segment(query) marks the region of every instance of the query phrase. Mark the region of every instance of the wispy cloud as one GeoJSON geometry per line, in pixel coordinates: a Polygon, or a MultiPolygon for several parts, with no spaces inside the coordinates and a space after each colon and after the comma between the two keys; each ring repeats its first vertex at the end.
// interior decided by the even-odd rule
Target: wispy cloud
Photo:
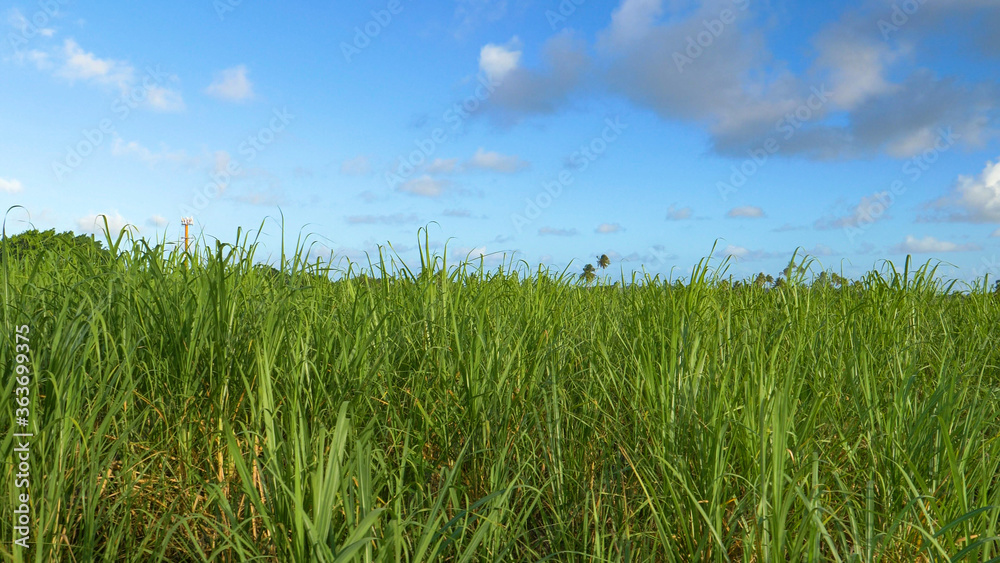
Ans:
{"type": "Polygon", "coordinates": [[[765,217],[764,211],[760,207],[754,206],[742,206],[731,209],[726,216],[730,218],[761,218],[765,217]]]}
{"type": "Polygon", "coordinates": [[[487,151],[480,147],[475,154],[466,163],[467,168],[490,171],[509,174],[518,172],[529,167],[530,164],[513,155],[506,155],[493,151],[487,151]]]}
{"type": "Polygon", "coordinates": [[[396,187],[398,191],[424,197],[437,197],[441,196],[444,190],[449,184],[446,180],[436,179],[427,174],[419,177],[409,180],[396,187]]]}
{"type": "Polygon", "coordinates": [[[678,208],[674,205],[671,205],[668,209],[666,217],[667,221],[677,221],[690,219],[692,215],[692,209],[689,207],[678,208]]]}
{"type": "Polygon", "coordinates": [[[94,54],[83,49],[72,39],[66,39],[63,44],[63,60],[61,65],[56,71],[56,75],[73,82],[78,81],[91,81],[97,83],[113,85],[124,91],[134,80],[135,69],[126,62],[99,58],[94,54]]]}
{"type": "Polygon", "coordinates": [[[185,151],[181,150],[172,151],[165,146],[161,146],[160,150],[154,151],[144,146],[136,141],[125,142],[121,137],[116,134],[113,139],[111,150],[112,155],[120,157],[130,156],[136,158],[145,163],[152,166],[163,162],[178,163],[193,163],[194,159],[189,158],[185,151]]]}
{"type": "Polygon", "coordinates": [[[601,234],[610,234],[620,232],[623,228],[617,223],[601,223],[595,230],[596,233],[601,234]]]}
{"type": "Polygon", "coordinates": [[[576,236],[579,232],[575,229],[564,229],[548,227],[543,227],[539,229],[538,234],[542,236],[576,236]]]}
{"type": "Polygon", "coordinates": [[[734,245],[728,245],[723,251],[723,255],[746,261],[755,261],[778,257],[781,254],[757,249],[758,250],[752,250],[742,246],[734,245]]]}
{"type": "Polygon", "coordinates": [[[410,213],[411,214],[398,213],[387,215],[364,215],[350,216],[346,217],[346,221],[351,224],[372,224],[397,225],[413,223],[417,222],[418,218],[416,214],[410,213]]]}
{"type": "Polygon", "coordinates": [[[370,173],[372,169],[371,161],[368,156],[360,155],[359,156],[345,160],[340,167],[340,171],[342,174],[353,175],[366,175],[370,173]]]}
{"type": "Polygon", "coordinates": [[[919,239],[909,234],[903,243],[895,246],[891,249],[892,252],[901,254],[908,253],[918,254],[923,253],[937,253],[958,252],[979,250],[980,246],[973,244],[959,244],[952,242],[939,240],[929,235],[919,239]]]}

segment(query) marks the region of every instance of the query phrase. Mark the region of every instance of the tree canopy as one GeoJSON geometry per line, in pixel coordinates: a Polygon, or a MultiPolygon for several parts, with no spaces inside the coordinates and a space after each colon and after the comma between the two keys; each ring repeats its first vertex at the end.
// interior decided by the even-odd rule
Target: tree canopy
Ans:
{"type": "Polygon", "coordinates": [[[54,229],[39,231],[34,229],[3,238],[0,244],[0,258],[15,261],[22,261],[27,260],[49,251],[63,258],[108,256],[109,252],[102,244],[91,236],[83,235],[76,235],[71,232],[56,233],[54,229]]]}

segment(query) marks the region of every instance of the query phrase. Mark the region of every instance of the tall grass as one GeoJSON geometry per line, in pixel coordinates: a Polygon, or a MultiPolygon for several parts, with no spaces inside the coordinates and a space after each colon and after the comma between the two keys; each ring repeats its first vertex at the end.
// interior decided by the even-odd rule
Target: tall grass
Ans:
{"type": "MultiPolygon", "coordinates": [[[[785,561],[997,561],[1000,496],[1000,307],[984,285],[961,299],[927,267],[869,275],[850,288],[809,287],[800,280],[770,291],[750,285],[732,289],[704,260],[681,285],[649,277],[588,286],[571,277],[508,262],[494,270],[471,264],[449,265],[424,246],[419,271],[384,253],[336,278],[300,244],[275,270],[253,266],[256,243],[239,234],[235,245],[198,246],[189,262],[174,246],[117,238],[110,257],[45,255],[5,265],[1,366],[13,366],[13,326],[30,324],[36,382],[33,454],[33,549],[12,552],[13,466],[3,468],[8,500],[0,505],[0,556],[17,561],[785,561]]],[[[13,459],[10,431],[0,440],[0,457],[13,459]]],[[[12,406],[12,378],[6,378],[2,404],[12,406]]]]}

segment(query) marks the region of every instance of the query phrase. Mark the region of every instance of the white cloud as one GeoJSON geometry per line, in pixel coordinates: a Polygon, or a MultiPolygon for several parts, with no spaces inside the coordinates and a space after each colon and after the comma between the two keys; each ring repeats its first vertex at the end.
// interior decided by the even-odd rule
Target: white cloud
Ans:
{"type": "Polygon", "coordinates": [[[611,23],[606,40],[610,42],[615,48],[627,48],[643,38],[650,30],[662,12],[662,0],[624,0],[612,14],[611,23]]]}
{"type": "Polygon", "coordinates": [[[991,238],[995,238],[1000,237],[1000,228],[999,228],[993,232],[990,236],[991,238]]]}
{"type": "Polygon", "coordinates": [[[723,251],[723,255],[735,258],[738,260],[752,261],[773,258],[778,256],[778,254],[761,250],[752,250],[742,246],[734,245],[728,245],[723,251]]]}
{"type": "Polygon", "coordinates": [[[596,228],[595,232],[601,234],[610,234],[620,232],[621,228],[620,224],[616,223],[611,224],[609,223],[603,223],[596,228]]]}
{"type": "Polygon", "coordinates": [[[443,193],[444,189],[448,185],[447,181],[433,178],[429,175],[425,175],[409,180],[397,187],[398,191],[409,193],[415,195],[426,197],[438,197],[443,193]]]}
{"type": "Polygon", "coordinates": [[[73,39],[65,39],[63,46],[64,60],[62,66],[55,72],[59,76],[65,78],[72,83],[79,80],[113,85],[124,91],[134,80],[134,68],[126,62],[99,58],[92,53],[84,51],[73,39]]]}
{"type": "Polygon", "coordinates": [[[239,65],[234,67],[215,73],[214,80],[205,90],[207,94],[220,99],[237,102],[253,99],[254,95],[253,86],[247,75],[248,71],[245,65],[239,65]]]}
{"type": "Polygon", "coordinates": [[[504,173],[514,173],[526,168],[530,165],[516,156],[510,155],[503,155],[497,152],[487,151],[480,147],[475,154],[465,165],[469,168],[487,170],[504,173]]]}
{"type": "Polygon", "coordinates": [[[852,27],[844,25],[835,25],[819,33],[814,42],[819,52],[818,65],[827,70],[831,92],[830,99],[840,107],[849,110],[854,109],[869,99],[891,93],[899,88],[887,80],[885,76],[887,66],[899,56],[891,50],[888,43],[871,34],[858,34],[852,27]]]}
{"type": "Polygon", "coordinates": [[[522,52],[519,48],[520,40],[516,36],[505,45],[487,44],[480,50],[479,65],[480,69],[495,81],[500,81],[512,71],[518,68],[522,52]]]}
{"type": "Polygon", "coordinates": [[[157,111],[166,112],[178,112],[183,111],[186,107],[181,94],[174,90],[159,86],[152,86],[146,92],[146,102],[149,107],[157,111]]]}
{"type": "Polygon", "coordinates": [[[846,215],[835,217],[825,217],[817,220],[814,224],[814,228],[818,230],[827,230],[852,227],[856,228],[863,224],[871,224],[880,220],[888,218],[887,211],[896,198],[889,191],[883,191],[867,196],[863,196],[859,204],[851,209],[846,215]]]}
{"type": "Polygon", "coordinates": [[[761,207],[754,206],[742,206],[731,209],[727,214],[727,217],[732,218],[763,218],[765,215],[761,207]]]}
{"type": "Polygon", "coordinates": [[[973,177],[960,176],[956,187],[951,195],[936,202],[935,206],[942,208],[952,208],[954,212],[948,217],[948,220],[978,223],[1000,223],[1000,158],[995,162],[988,162],[980,175],[973,177]]]}
{"type": "Polygon", "coordinates": [[[487,250],[486,246],[480,246],[476,247],[457,247],[454,251],[454,255],[462,257],[462,259],[475,260],[487,257],[487,250]]]}
{"type": "Polygon", "coordinates": [[[542,65],[539,69],[522,67],[518,57],[508,56],[514,51],[504,50],[489,54],[485,59],[481,56],[480,67],[489,75],[499,82],[489,100],[489,107],[498,112],[492,115],[512,123],[527,114],[550,114],[556,112],[582,81],[591,64],[584,39],[567,30],[548,39],[542,47],[542,65]]]}
{"type": "Polygon", "coordinates": [[[17,193],[23,191],[23,185],[19,180],[15,179],[8,179],[0,178],[0,192],[9,193],[17,193]]]}
{"type": "Polygon", "coordinates": [[[674,221],[685,220],[691,218],[692,214],[692,209],[689,207],[684,207],[679,209],[674,206],[676,205],[671,205],[668,209],[667,216],[667,220],[674,221]]]}
{"type": "Polygon", "coordinates": [[[171,151],[163,145],[159,151],[153,151],[136,141],[125,142],[116,134],[113,140],[111,150],[112,155],[121,157],[128,156],[132,156],[149,165],[155,165],[163,162],[182,163],[190,160],[184,150],[171,151]]]}
{"type": "Polygon", "coordinates": [[[82,231],[94,233],[101,233],[104,229],[106,218],[109,231],[114,235],[120,232],[128,223],[122,215],[117,211],[107,214],[91,214],[81,218],[77,222],[78,227],[82,231]]]}
{"type": "Polygon", "coordinates": [[[168,220],[164,217],[160,215],[154,215],[146,221],[147,225],[158,228],[163,228],[168,224],[168,220]]]}
{"type": "Polygon", "coordinates": [[[750,254],[750,250],[744,247],[735,245],[728,245],[723,251],[723,255],[730,256],[740,258],[744,257],[750,254]]]}
{"type": "Polygon", "coordinates": [[[443,174],[455,172],[458,164],[458,158],[449,159],[437,158],[425,167],[426,172],[433,174],[443,174]]]}
{"type": "Polygon", "coordinates": [[[895,246],[891,249],[895,253],[936,253],[955,252],[979,250],[979,246],[972,244],[968,244],[960,245],[952,242],[939,240],[931,236],[927,236],[921,239],[908,235],[903,243],[895,246]]]}
{"type": "Polygon", "coordinates": [[[362,155],[360,155],[354,158],[345,160],[341,165],[340,170],[341,174],[358,175],[368,175],[371,171],[371,161],[369,157],[362,155]]]}

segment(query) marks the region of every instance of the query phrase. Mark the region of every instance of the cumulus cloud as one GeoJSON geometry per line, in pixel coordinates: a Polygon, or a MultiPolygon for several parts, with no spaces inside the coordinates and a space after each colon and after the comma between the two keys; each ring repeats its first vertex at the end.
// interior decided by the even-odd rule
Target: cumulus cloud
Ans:
{"type": "Polygon", "coordinates": [[[22,183],[18,180],[13,178],[9,179],[0,178],[0,192],[7,193],[17,193],[22,191],[23,187],[22,183]]]}
{"type": "Polygon", "coordinates": [[[571,32],[565,31],[550,38],[542,48],[543,66],[537,69],[520,66],[519,55],[516,62],[508,51],[505,56],[495,52],[487,68],[501,75],[503,80],[493,79],[498,83],[487,104],[506,120],[518,120],[522,115],[554,113],[567,99],[570,93],[579,86],[590,64],[590,60],[586,52],[586,43],[571,32]]]}
{"type": "Polygon", "coordinates": [[[903,243],[893,247],[891,251],[895,253],[906,254],[959,252],[979,250],[981,248],[973,243],[960,245],[953,242],[939,240],[931,236],[926,236],[923,238],[919,239],[909,234],[903,243]]]}
{"type": "Polygon", "coordinates": [[[520,40],[515,36],[511,41],[504,45],[490,44],[483,46],[480,52],[479,63],[480,70],[495,81],[501,81],[512,71],[518,68],[522,54],[520,40]]]}
{"type": "Polygon", "coordinates": [[[996,162],[988,162],[982,172],[977,176],[970,177],[964,176],[959,176],[956,186],[949,195],[932,203],[931,207],[944,214],[939,214],[935,219],[942,220],[977,223],[1000,223],[1000,159],[996,162]]]}
{"type": "Polygon", "coordinates": [[[253,85],[248,77],[248,68],[244,65],[239,65],[234,67],[215,73],[213,82],[204,91],[209,95],[226,101],[239,102],[254,99],[253,85]]]}
{"type": "Polygon", "coordinates": [[[666,218],[669,221],[676,221],[690,219],[692,215],[692,210],[690,207],[676,208],[675,204],[669,206],[666,218]]]}
{"type": "Polygon", "coordinates": [[[726,216],[730,218],[762,218],[766,216],[761,208],[756,206],[742,206],[731,209],[726,216]]]}
{"type": "Polygon", "coordinates": [[[441,179],[436,179],[429,175],[425,175],[409,180],[399,185],[396,189],[399,191],[425,197],[439,197],[447,186],[448,182],[441,179]]]}
{"type": "Polygon", "coordinates": [[[506,155],[493,151],[487,151],[480,147],[475,154],[466,163],[466,167],[472,169],[485,170],[503,173],[514,173],[523,170],[529,166],[527,162],[522,160],[516,156],[510,155],[506,155]]]}
{"type": "Polygon", "coordinates": [[[616,233],[622,230],[622,227],[617,223],[601,223],[595,230],[596,233],[601,234],[609,234],[616,233]]]}
{"type": "MultiPolygon", "coordinates": [[[[775,55],[768,46],[774,23],[755,3],[739,0],[702,0],[683,2],[656,0],[620,0],[608,26],[599,32],[593,48],[568,32],[554,36],[546,47],[546,64],[538,69],[525,68],[518,48],[492,46],[489,68],[504,79],[489,102],[510,116],[549,113],[566,104],[571,93],[589,87],[602,87],[658,114],[662,119],[698,125],[709,131],[711,150],[725,156],[746,158],[748,150],[758,149],[775,140],[782,156],[798,155],[814,159],[852,159],[884,154],[901,159],[933,147],[942,129],[952,128],[964,146],[980,147],[996,133],[995,118],[1000,106],[1000,86],[988,81],[966,81],[935,73],[921,63],[913,44],[930,39],[928,33],[916,32],[912,41],[883,41],[873,19],[881,7],[891,7],[891,0],[868,0],[844,9],[841,18],[825,25],[812,36],[813,52],[803,65],[793,65],[775,55]],[[706,21],[721,27],[719,33],[708,33],[706,21]],[[694,39],[711,35],[706,47],[694,39]]],[[[938,21],[952,15],[1000,22],[1000,4],[984,0],[946,0],[931,10],[929,2],[920,9],[933,11],[938,21]]],[[[983,33],[981,39],[1000,47],[1000,34],[983,33]]]]}

